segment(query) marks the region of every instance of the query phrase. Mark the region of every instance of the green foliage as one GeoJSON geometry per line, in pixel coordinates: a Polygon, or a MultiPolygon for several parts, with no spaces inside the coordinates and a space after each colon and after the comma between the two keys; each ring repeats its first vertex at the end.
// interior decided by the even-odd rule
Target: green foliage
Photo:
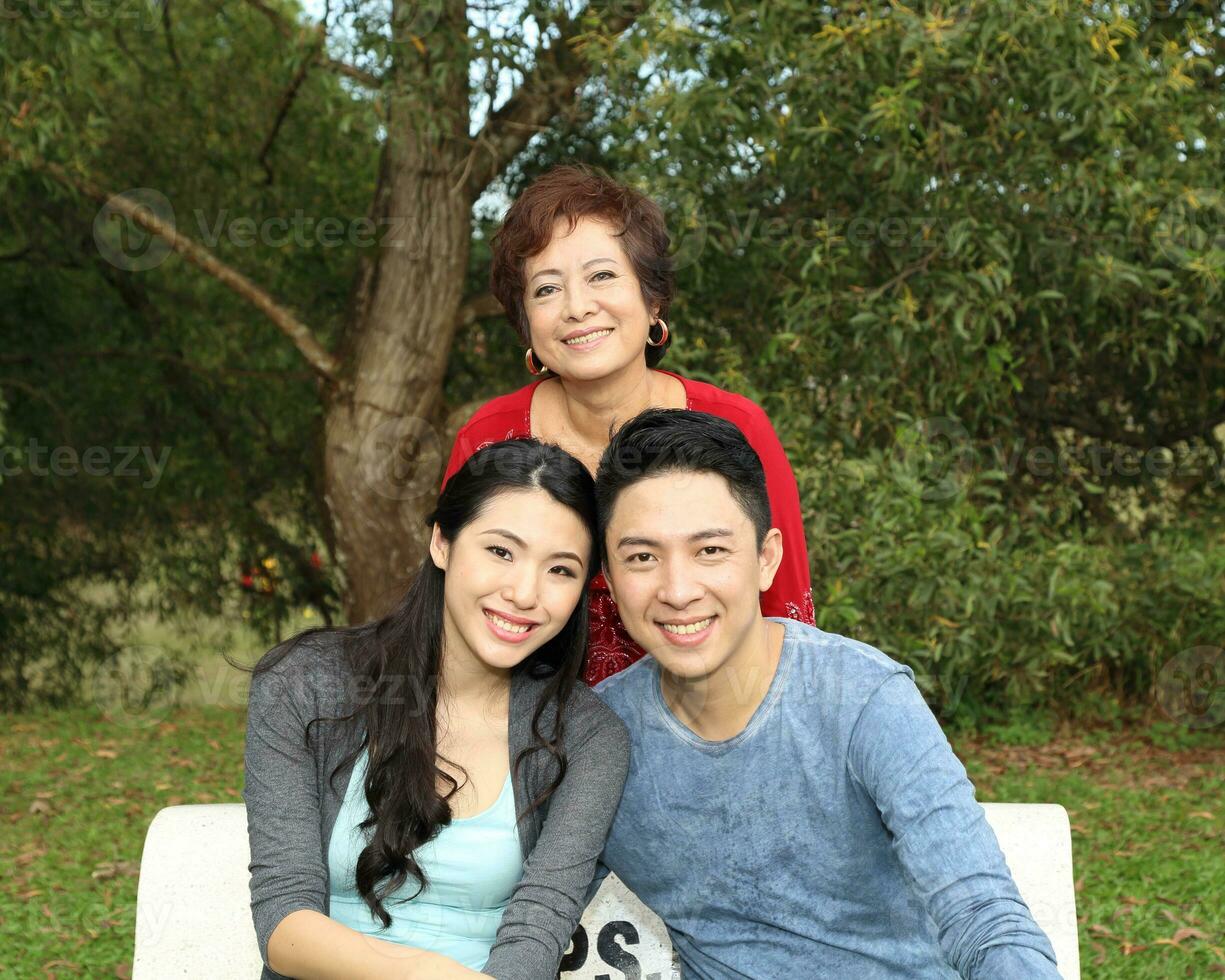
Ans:
{"type": "Polygon", "coordinates": [[[251,614],[268,635],[308,603],[330,617],[338,606],[318,493],[314,439],[321,417],[315,383],[296,353],[260,312],[132,227],[107,220],[104,210],[21,165],[34,152],[132,195],[294,308],[304,309],[325,339],[338,336],[351,280],[365,239],[357,223],[372,195],[378,147],[374,109],[325,71],[309,74],[264,161],[258,155],[304,47],[284,40],[253,8],[176,3],[170,40],[149,4],[86,5],[68,18],[37,14],[6,23],[0,111],[16,122],[4,132],[20,151],[0,175],[9,179],[0,207],[0,251],[13,256],[0,279],[0,385],[9,401],[8,442],[20,452],[0,495],[0,642],[6,653],[0,677],[0,707],[79,698],[82,677],[123,654],[120,625],[140,613],[193,607],[211,613],[241,598],[242,571],[270,556],[280,562],[275,596],[247,595],[251,614]],[[309,560],[316,549],[326,557],[322,574],[309,560]]]}
{"type": "Polygon", "coordinates": [[[947,500],[926,500],[900,480],[898,456],[873,450],[864,455],[800,466],[819,626],[863,638],[910,665],[937,712],[950,718],[960,713],[986,718],[1003,705],[1071,705],[1082,690],[1097,687],[1125,699],[1146,698],[1162,665],[1183,650],[1225,635],[1225,603],[1221,602],[1225,568],[1220,515],[1192,531],[1180,526],[1152,529],[1136,538],[1111,525],[1082,528],[1047,509],[1042,498],[1004,503],[1001,473],[967,473],[962,487],[947,500]]]}
{"type": "MultiPolygon", "coordinates": [[[[1100,711],[1103,697],[1145,702],[1163,663],[1192,646],[1222,643],[1225,395],[1222,73],[1225,51],[1219,2],[1133,4],[972,0],[959,4],[661,2],[650,5],[624,37],[577,46],[604,69],[585,86],[577,110],[538,136],[476,209],[467,292],[482,291],[499,206],[559,159],[597,162],[661,200],[675,234],[679,281],[668,366],[748,395],[764,404],[788,449],[802,491],[820,624],[865,638],[910,665],[945,718],[986,724],[1035,704],[1100,711]]],[[[310,70],[269,153],[259,156],[289,82],[314,49],[310,30],[283,36],[252,5],[174,4],[170,27],[140,0],[124,1],[109,18],[29,16],[6,25],[0,104],[5,121],[0,239],[0,321],[8,442],[25,455],[0,492],[0,642],[9,653],[0,687],[6,705],[69,697],[79,664],[117,655],[107,624],[150,605],[138,583],[156,581],[155,604],[215,611],[236,599],[240,571],[274,556],[284,585],[271,601],[245,596],[269,633],[304,604],[329,612],[337,597],[319,481],[320,398],[296,351],[255,310],[173,254],[143,272],[105,261],[131,244],[97,211],[30,166],[36,154],[111,187],[158,191],[184,229],[305,316],[326,343],[339,343],[362,244],[320,245],[317,222],[332,216],[349,229],[371,204],[385,106],[340,75],[310,70]],[[45,447],[142,446],[172,455],[159,481],[31,475],[29,439],[45,447]],[[306,242],[270,243],[265,219],[305,217],[306,242]],[[102,579],[114,585],[101,605],[84,586],[102,579]],[[316,548],[327,557],[322,577],[307,559],[316,548]]],[[[528,33],[473,6],[466,34],[449,21],[415,22],[390,41],[374,4],[345,3],[344,56],[372,72],[391,69],[394,44],[417,51],[431,79],[411,109],[426,118],[440,78],[465,77],[475,119],[532,63],[528,33]]],[[[502,322],[476,321],[456,336],[445,391],[453,405],[523,384],[521,348],[502,322]]]]}
{"type": "Polygon", "coordinates": [[[980,721],[1038,702],[1073,710],[1091,691],[1146,701],[1160,667],[1182,650],[1225,637],[1222,479],[1225,474],[1225,222],[1221,12],[1217,4],[1129,5],[993,0],[956,5],[851,3],[825,7],[796,3],[659,11],[650,28],[648,81],[631,62],[608,80],[613,106],[598,160],[670,202],[682,268],[671,364],[762,401],[789,450],[804,504],[819,624],[865,638],[908,664],[945,717],[980,721]]]}

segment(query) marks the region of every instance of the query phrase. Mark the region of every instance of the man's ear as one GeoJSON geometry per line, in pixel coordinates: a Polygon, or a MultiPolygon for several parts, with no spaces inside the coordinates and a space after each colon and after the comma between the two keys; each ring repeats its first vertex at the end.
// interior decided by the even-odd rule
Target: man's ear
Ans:
{"type": "Polygon", "coordinates": [[[783,557],[783,547],[781,530],[772,527],[766,535],[759,553],[759,591],[764,592],[771,587],[783,557]]]}
{"type": "Polygon", "coordinates": [[[449,558],[450,544],[443,536],[439,525],[435,523],[432,530],[429,545],[430,556],[436,567],[445,572],[447,568],[449,558]]]}
{"type": "Polygon", "coordinates": [[[615,605],[617,601],[615,593],[615,588],[611,577],[606,558],[601,563],[601,571],[605,578],[610,595],[613,599],[615,605]]]}

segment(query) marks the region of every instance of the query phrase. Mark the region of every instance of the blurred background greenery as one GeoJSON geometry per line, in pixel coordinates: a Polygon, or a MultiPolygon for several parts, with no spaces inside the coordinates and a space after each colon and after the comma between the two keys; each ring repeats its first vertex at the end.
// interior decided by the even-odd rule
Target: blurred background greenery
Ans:
{"type": "MultiPolygon", "coordinates": [[[[434,266],[430,224],[414,228],[429,275],[392,324],[439,376],[427,417],[441,443],[469,404],[525,383],[519,344],[484,296],[489,236],[507,202],[534,176],[561,160],[593,162],[659,199],[675,233],[679,283],[668,368],[742,392],[764,405],[786,446],[802,492],[819,626],[866,639],[911,666],[943,719],[974,726],[1037,710],[1069,715],[1163,708],[1176,720],[1219,721],[1220,650],[1208,687],[1173,668],[1225,638],[1225,391],[1222,5],[1206,2],[723,3],[719,1],[480,7],[447,0],[399,7],[401,29],[389,28],[384,5],[117,1],[104,9],[16,3],[4,25],[0,226],[0,481],[0,706],[74,705],[112,684],[138,699],[193,683],[223,648],[250,657],[291,627],[345,618],[358,564],[322,471],[341,388],[244,292],[100,204],[123,190],[301,320],[360,384],[361,294],[389,252],[356,226],[389,187],[426,187],[387,171],[413,164],[392,150],[424,147],[449,166],[447,180],[468,195],[463,281],[434,266]],[[479,139],[519,92],[539,96],[544,117],[477,181],[479,139]],[[460,151],[443,124],[459,98],[467,109],[460,151]],[[542,77],[567,82],[546,99],[529,87],[542,77]],[[1164,669],[1176,673],[1170,698],[1153,700],[1164,669]]],[[[437,487],[439,453],[394,446],[421,485],[437,487]]],[[[406,368],[404,389],[434,382],[406,368]]]]}

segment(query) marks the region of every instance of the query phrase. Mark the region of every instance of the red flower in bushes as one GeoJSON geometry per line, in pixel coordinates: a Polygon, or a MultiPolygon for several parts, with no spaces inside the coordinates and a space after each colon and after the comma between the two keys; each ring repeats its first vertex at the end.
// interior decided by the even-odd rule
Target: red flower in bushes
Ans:
{"type": "Polygon", "coordinates": [[[278,563],[274,557],[269,557],[256,564],[246,568],[240,567],[241,574],[239,579],[240,587],[245,591],[269,595],[275,591],[277,582],[276,571],[278,563]]]}
{"type": "Polygon", "coordinates": [[[312,568],[318,570],[322,568],[323,562],[321,557],[318,551],[312,551],[309,561],[312,568]]]}

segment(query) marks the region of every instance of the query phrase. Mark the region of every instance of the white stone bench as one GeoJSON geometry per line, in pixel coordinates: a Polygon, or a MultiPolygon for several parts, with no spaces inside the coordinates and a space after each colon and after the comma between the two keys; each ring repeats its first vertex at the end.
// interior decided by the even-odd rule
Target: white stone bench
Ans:
{"type": "MultiPolygon", "coordinates": [[[[249,907],[249,855],[245,808],[242,804],[173,806],[159,811],[149,828],[141,861],[137,907],[133,980],[168,980],[180,977],[219,980],[257,980],[262,969],[249,907]]],[[[985,804],[985,811],[1022,895],[1054,946],[1061,975],[1067,980],[1079,980],[1079,956],[1069,821],[1065,810],[1056,804],[985,804]]],[[[648,980],[671,980],[671,947],[663,923],[610,875],[581,920],[586,943],[577,942],[568,959],[576,968],[564,974],[565,980],[590,980],[601,975],[615,980],[636,975],[648,980]]]]}

